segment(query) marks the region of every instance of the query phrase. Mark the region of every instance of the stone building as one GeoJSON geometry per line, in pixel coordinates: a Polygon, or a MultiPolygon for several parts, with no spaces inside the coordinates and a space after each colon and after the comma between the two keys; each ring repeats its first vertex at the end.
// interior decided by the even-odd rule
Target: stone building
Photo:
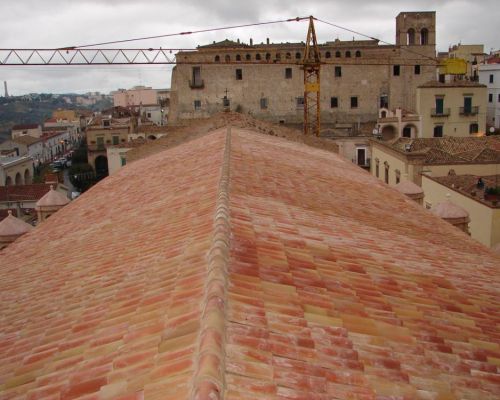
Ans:
{"type": "MultiPolygon", "coordinates": [[[[276,43],[254,44],[250,38],[249,44],[228,40],[199,47],[194,51],[182,51],[177,54],[177,64],[172,73],[172,86],[169,118],[171,122],[183,119],[206,117],[222,109],[224,95],[229,101],[229,109],[251,114],[257,118],[282,123],[301,123],[303,119],[304,84],[301,66],[305,47],[305,43],[276,43]]],[[[402,12],[396,18],[396,45],[381,45],[377,40],[329,41],[319,45],[323,64],[321,71],[321,118],[324,123],[354,123],[375,121],[380,107],[415,109],[416,87],[435,78],[436,69],[435,52],[436,35],[435,12],[402,12]]]]}

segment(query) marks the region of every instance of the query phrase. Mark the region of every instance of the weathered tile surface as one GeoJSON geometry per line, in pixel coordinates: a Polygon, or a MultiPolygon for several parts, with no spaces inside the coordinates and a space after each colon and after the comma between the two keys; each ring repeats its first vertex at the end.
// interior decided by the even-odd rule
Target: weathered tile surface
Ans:
{"type": "Polygon", "coordinates": [[[500,391],[500,333],[499,258],[454,228],[332,153],[233,127],[230,143],[224,129],[128,165],[0,253],[0,399],[181,399],[199,395],[200,399],[389,399],[498,399],[500,391]]]}

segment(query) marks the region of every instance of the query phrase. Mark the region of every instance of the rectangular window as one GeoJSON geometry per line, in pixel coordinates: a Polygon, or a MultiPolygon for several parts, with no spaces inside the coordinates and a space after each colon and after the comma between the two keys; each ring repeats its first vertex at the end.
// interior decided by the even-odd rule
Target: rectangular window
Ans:
{"type": "Polygon", "coordinates": [[[113,135],[112,138],[112,144],[114,145],[118,145],[119,143],[119,136],[115,135],[113,135]]]}
{"type": "Polygon", "coordinates": [[[435,98],[436,114],[443,114],[444,108],[444,98],[442,97],[437,97],[435,98]]]}
{"type": "Polygon", "coordinates": [[[389,169],[386,165],[385,171],[385,175],[384,178],[386,184],[389,184],[389,169]]]}
{"type": "Polygon", "coordinates": [[[493,94],[491,93],[489,94],[488,95],[488,102],[491,103],[493,102],[493,94]]]}
{"type": "Polygon", "coordinates": [[[489,83],[494,83],[494,76],[495,75],[491,74],[489,76],[489,83]]]}
{"type": "Polygon", "coordinates": [[[286,68],[285,71],[285,79],[292,79],[292,68],[286,68]]]}
{"type": "Polygon", "coordinates": [[[104,149],[104,137],[102,136],[98,136],[97,138],[96,136],[97,148],[100,149],[104,149]]]}
{"type": "Polygon", "coordinates": [[[195,88],[199,88],[203,86],[203,83],[201,77],[201,67],[197,66],[193,67],[192,68],[192,76],[191,87],[195,88]]]}
{"type": "Polygon", "coordinates": [[[472,110],[472,97],[467,96],[465,97],[464,98],[464,114],[471,114],[472,110]]]}
{"type": "Polygon", "coordinates": [[[103,120],[103,126],[105,127],[109,127],[110,125],[110,120],[103,120]]]}
{"type": "Polygon", "coordinates": [[[442,125],[438,125],[434,127],[433,137],[443,137],[443,127],[442,125]]]}
{"type": "Polygon", "coordinates": [[[331,97],[331,108],[338,108],[338,98],[336,97],[331,97]]]}
{"type": "Polygon", "coordinates": [[[260,101],[260,108],[263,109],[267,109],[268,107],[268,99],[266,98],[261,98],[260,101]]]}
{"type": "Polygon", "coordinates": [[[415,65],[414,68],[414,74],[416,75],[420,75],[421,70],[421,66],[419,65],[415,65]]]}
{"type": "Polygon", "coordinates": [[[304,108],[304,97],[297,97],[296,100],[296,107],[301,109],[304,108]]]}
{"type": "Polygon", "coordinates": [[[380,108],[388,108],[388,97],[387,95],[384,95],[380,96],[380,108]]]}
{"type": "Polygon", "coordinates": [[[500,102],[500,94],[498,94],[498,102],[500,102]]]}
{"type": "Polygon", "coordinates": [[[242,80],[243,76],[242,73],[242,69],[236,69],[236,80],[242,80]]]}
{"type": "Polygon", "coordinates": [[[341,66],[335,66],[335,70],[334,68],[335,73],[335,77],[341,77],[342,75],[342,73],[341,66]]]}
{"type": "Polygon", "coordinates": [[[194,109],[195,111],[200,110],[201,110],[201,100],[194,100],[194,109]]]}
{"type": "Polygon", "coordinates": [[[356,96],[354,96],[350,98],[351,109],[352,108],[357,108],[358,106],[358,97],[356,96]]]}
{"type": "Polygon", "coordinates": [[[122,157],[121,158],[121,166],[125,166],[126,164],[126,158],[122,157]]]}
{"type": "Polygon", "coordinates": [[[393,75],[396,76],[400,76],[400,65],[394,65],[393,68],[393,75]]]}

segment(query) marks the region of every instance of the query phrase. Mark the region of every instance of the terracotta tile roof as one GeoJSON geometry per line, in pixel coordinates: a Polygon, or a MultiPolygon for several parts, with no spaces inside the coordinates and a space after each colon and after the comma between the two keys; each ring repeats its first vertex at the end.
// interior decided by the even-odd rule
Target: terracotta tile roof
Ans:
{"type": "Polygon", "coordinates": [[[12,140],[13,142],[23,144],[28,146],[38,142],[41,142],[42,140],[41,138],[37,138],[32,136],[26,135],[22,136],[20,136],[13,139],[12,140]]]}
{"type": "Polygon", "coordinates": [[[1,398],[164,399],[454,399],[497,399],[499,391],[500,334],[499,257],[452,226],[331,152],[233,127],[231,138],[224,129],[128,165],[104,180],[0,253],[0,394],[1,398]]]}
{"type": "Polygon", "coordinates": [[[33,184],[29,185],[0,186],[0,202],[15,201],[17,200],[22,201],[37,201],[42,198],[45,194],[49,192],[50,188],[50,184],[33,184]]]}
{"type": "Polygon", "coordinates": [[[461,175],[452,174],[450,175],[439,177],[427,177],[427,178],[435,181],[465,196],[485,204],[491,207],[500,207],[498,204],[494,205],[491,199],[485,201],[485,189],[489,187],[492,188],[500,186],[500,175],[480,176],[484,184],[481,188],[477,186],[478,180],[480,177],[476,175],[465,174],[461,175]]]}
{"type": "Polygon", "coordinates": [[[400,138],[396,139],[391,142],[381,142],[404,154],[425,154],[424,164],[431,164],[456,163],[500,163],[500,137],[496,136],[485,136],[483,137],[455,137],[433,138],[400,138]],[[405,149],[406,144],[410,144],[410,152],[405,149]]]}
{"type": "Polygon", "coordinates": [[[21,130],[34,129],[38,129],[40,126],[37,124],[20,124],[12,127],[12,130],[21,130]]]}
{"type": "Polygon", "coordinates": [[[282,137],[292,141],[305,143],[311,146],[318,147],[331,151],[338,152],[338,145],[331,140],[323,138],[318,138],[314,136],[305,136],[299,131],[284,126],[258,120],[250,116],[235,112],[223,112],[208,118],[183,121],[184,125],[168,125],[168,135],[153,141],[149,141],[146,145],[135,148],[126,154],[127,162],[135,161],[183,143],[200,137],[214,130],[229,124],[236,127],[253,129],[268,135],[282,137]]]}

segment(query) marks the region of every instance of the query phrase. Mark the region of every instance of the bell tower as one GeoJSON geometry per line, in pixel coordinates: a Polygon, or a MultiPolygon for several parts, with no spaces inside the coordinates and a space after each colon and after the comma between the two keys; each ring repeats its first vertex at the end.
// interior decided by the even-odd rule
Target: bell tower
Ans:
{"type": "Polygon", "coordinates": [[[436,15],[435,11],[425,11],[420,12],[401,12],[396,18],[396,44],[402,46],[431,46],[435,47],[436,43],[436,15]]]}

